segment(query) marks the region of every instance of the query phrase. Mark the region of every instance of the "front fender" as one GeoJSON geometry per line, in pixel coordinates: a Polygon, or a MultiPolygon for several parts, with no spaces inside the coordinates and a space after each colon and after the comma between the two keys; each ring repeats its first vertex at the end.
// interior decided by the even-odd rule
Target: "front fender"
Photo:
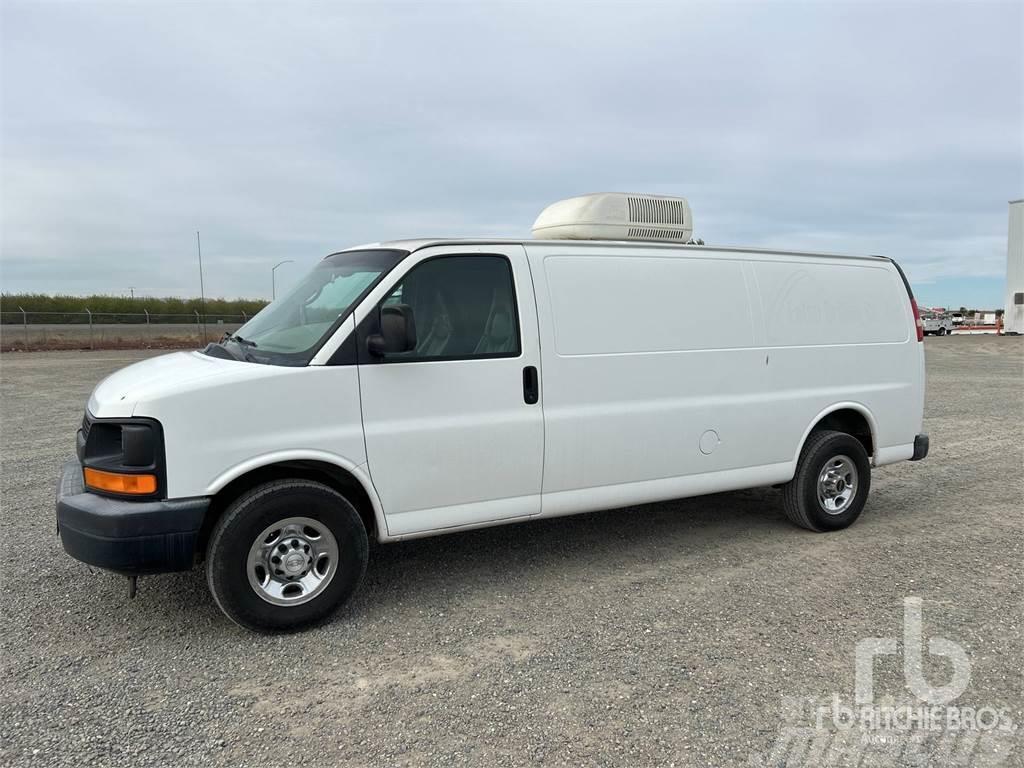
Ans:
{"type": "Polygon", "coordinates": [[[372,505],[379,539],[383,541],[390,539],[381,502],[369,476],[366,463],[356,464],[347,458],[328,452],[316,450],[282,450],[255,456],[237,464],[215,477],[207,488],[206,495],[211,496],[215,495],[236,479],[257,470],[285,463],[299,461],[314,461],[335,466],[352,476],[365,491],[372,505]]]}

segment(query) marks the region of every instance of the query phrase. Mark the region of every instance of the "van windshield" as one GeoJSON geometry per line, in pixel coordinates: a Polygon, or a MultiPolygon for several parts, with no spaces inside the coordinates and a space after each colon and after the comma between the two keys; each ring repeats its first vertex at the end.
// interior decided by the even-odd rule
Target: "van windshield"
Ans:
{"type": "Polygon", "coordinates": [[[375,249],[343,252],[328,256],[286,293],[268,305],[234,333],[224,339],[219,346],[238,359],[256,363],[292,366],[306,365],[330,335],[380,279],[406,255],[406,250],[375,249]]]}

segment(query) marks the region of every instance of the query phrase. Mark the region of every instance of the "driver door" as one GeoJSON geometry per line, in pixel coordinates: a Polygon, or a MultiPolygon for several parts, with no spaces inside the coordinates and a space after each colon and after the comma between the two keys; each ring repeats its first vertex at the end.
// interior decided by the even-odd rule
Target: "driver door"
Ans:
{"type": "Polygon", "coordinates": [[[372,328],[375,316],[386,303],[409,306],[416,326],[416,346],[409,351],[371,358],[366,351],[366,333],[359,334],[359,375],[368,468],[385,513],[389,536],[401,536],[539,514],[543,458],[543,418],[540,399],[538,331],[532,284],[524,249],[521,245],[437,247],[415,253],[381,301],[358,316],[360,329],[372,328]]]}

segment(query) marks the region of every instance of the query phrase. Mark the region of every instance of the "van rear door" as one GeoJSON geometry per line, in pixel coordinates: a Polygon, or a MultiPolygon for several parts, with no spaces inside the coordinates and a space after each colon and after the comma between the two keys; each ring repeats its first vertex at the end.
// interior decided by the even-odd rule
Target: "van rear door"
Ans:
{"type": "Polygon", "coordinates": [[[544,430],[539,388],[540,357],[534,292],[523,246],[508,245],[440,246],[415,252],[389,277],[390,287],[381,303],[360,310],[360,390],[369,473],[383,505],[390,537],[539,514],[544,430]],[[364,340],[375,313],[388,304],[403,304],[411,311],[416,327],[416,346],[410,351],[370,359],[364,340]]]}

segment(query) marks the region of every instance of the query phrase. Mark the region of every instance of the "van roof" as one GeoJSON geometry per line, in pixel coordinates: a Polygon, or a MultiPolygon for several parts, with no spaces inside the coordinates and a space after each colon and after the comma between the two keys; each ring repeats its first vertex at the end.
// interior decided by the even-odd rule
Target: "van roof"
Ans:
{"type": "Polygon", "coordinates": [[[661,250],[724,251],[729,252],[795,256],[821,257],[847,259],[877,259],[890,260],[886,257],[874,254],[843,254],[782,249],[747,247],[724,245],[703,245],[633,240],[629,241],[599,240],[572,240],[568,239],[550,240],[524,238],[412,238],[363,244],[343,249],[344,251],[376,248],[399,249],[411,252],[428,247],[451,245],[508,245],[568,247],[585,247],[597,245],[605,247],[620,247],[626,249],[648,248],[661,250]]]}

